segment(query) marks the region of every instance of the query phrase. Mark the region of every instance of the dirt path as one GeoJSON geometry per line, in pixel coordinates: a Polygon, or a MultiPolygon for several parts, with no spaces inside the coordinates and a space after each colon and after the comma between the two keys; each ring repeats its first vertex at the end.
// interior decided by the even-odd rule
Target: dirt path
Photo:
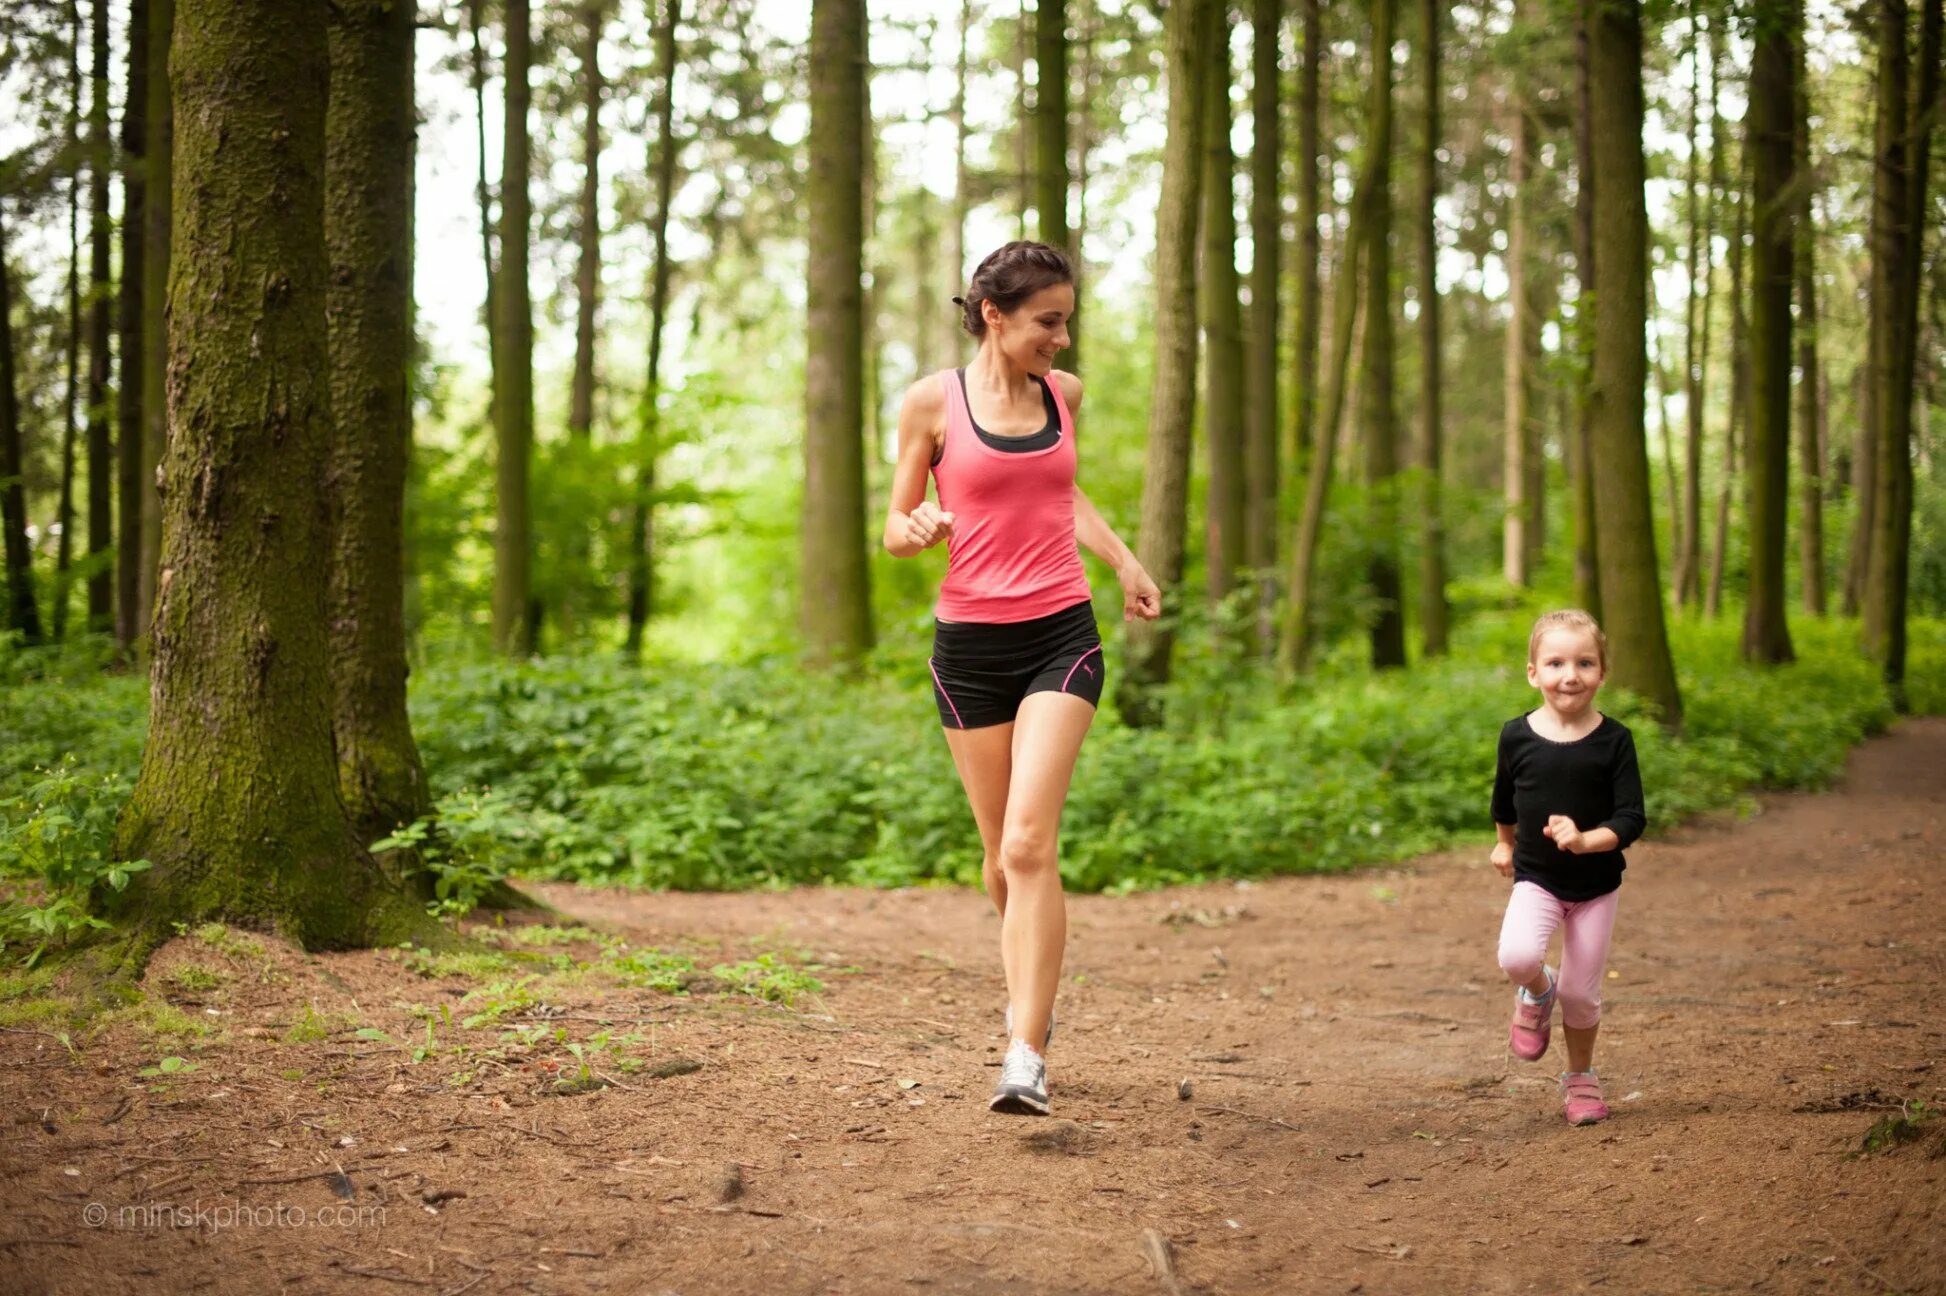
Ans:
{"type": "Polygon", "coordinates": [[[1946,1119],[1889,1155],[1852,1156],[1870,1124],[1907,1099],[1946,1107],[1946,721],[1924,720],[1865,746],[1833,794],[1774,798],[1749,822],[1685,830],[1630,852],[1599,1060],[1615,1117],[1575,1130],[1558,1118],[1558,1051],[1532,1067],[1510,1059],[1493,943],[1505,890],[1474,851],[1376,873],[1077,900],[1051,1071],[1057,1120],[992,1117],[984,1109],[1001,1046],[996,924],[981,896],[953,891],[654,896],[548,889],[561,909],[644,942],[775,942],[856,968],[796,1012],[630,992],[559,1001],[560,1025],[583,1039],[597,1016],[644,1017],[644,1055],[702,1061],[700,1071],[566,1098],[542,1098],[525,1070],[485,1069],[465,1082],[357,1037],[293,1046],[275,1038],[303,1007],[356,1011],[403,1040],[417,1027],[399,1005],[441,992],[379,954],[307,959],[272,949],[273,969],[220,1000],[230,1036],[200,1053],[193,1076],[135,1078],[158,1046],[113,1034],[71,1058],[46,1036],[0,1032],[0,1291],[879,1292],[1946,1292],[1946,1119]],[[178,1227],[113,1215],[146,1202],[211,1211],[178,1227]],[[1175,1279],[1154,1275],[1146,1230],[1169,1242],[1175,1279]],[[316,1224],[337,1186],[363,1216],[316,1224]],[[258,1213],[227,1222],[214,1211],[241,1202],[258,1213]],[[107,1227],[89,1228],[90,1202],[111,1212],[107,1227]]]}

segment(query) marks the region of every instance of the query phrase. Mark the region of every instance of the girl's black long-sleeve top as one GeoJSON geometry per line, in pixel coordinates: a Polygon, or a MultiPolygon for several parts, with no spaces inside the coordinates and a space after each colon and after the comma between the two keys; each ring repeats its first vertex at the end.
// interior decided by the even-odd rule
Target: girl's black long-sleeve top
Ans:
{"type": "Polygon", "coordinates": [[[1640,837],[1646,823],[1642,787],[1631,730],[1611,717],[1603,716],[1597,727],[1581,739],[1562,742],[1541,737],[1523,715],[1507,722],[1500,733],[1491,810],[1495,823],[1516,825],[1514,853],[1515,879],[1534,882],[1565,902],[1594,899],[1618,888],[1625,865],[1624,849],[1640,837]],[[1609,851],[1576,855],[1561,850],[1542,833],[1551,815],[1567,815],[1583,833],[1605,826],[1615,832],[1618,845],[1609,851]]]}

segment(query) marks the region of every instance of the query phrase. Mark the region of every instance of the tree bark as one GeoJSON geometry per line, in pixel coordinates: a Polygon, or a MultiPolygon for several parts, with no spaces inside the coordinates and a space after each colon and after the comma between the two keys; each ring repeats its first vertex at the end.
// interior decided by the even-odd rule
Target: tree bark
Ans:
{"type": "MultiPolygon", "coordinates": [[[[1530,497],[1538,431],[1535,410],[1535,374],[1540,352],[1541,314],[1536,301],[1538,271],[1531,189],[1536,143],[1526,73],[1516,68],[1510,93],[1511,106],[1507,269],[1510,313],[1506,338],[1503,461],[1503,572],[1508,582],[1525,588],[1532,580],[1536,546],[1531,530],[1534,502],[1530,497]]],[[[1535,21],[1524,0],[1515,0],[1515,23],[1535,21]]]]}
{"type": "MultiPolygon", "coordinates": [[[[1602,616],[1597,553],[1599,541],[1595,525],[1594,468],[1592,449],[1592,300],[1596,255],[1594,227],[1596,177],[1592,145],[1592,113],[1589,56],[1589,28],[1594,0],[1579,0],[1576,16],[1576,108],[1575,112],[1576,192],[1574,235],[1578,293],[1575,336],[1577,378],[1572,425],[1568,430],[1568,461],[1573,497],[1572,520],[1574,580],[1577,602],[1599,622],[1602,616]]],[[[1662,419],[1665,457],[1670,454],[1665,410],[1662,406],[1660,364],[1658,359],[1656,381],[1658,411],[1662,419]]]]}
{"type": "Polygon", "coordinates": [[[1438,285],[1438,240],[1435,208],[1439,187],[1438,149],[1442,136],[1441,120],[1442,94],[1439,46],[1441,0],[1421,0],[1424,100],[1420,146],[1421,204],[1418,223],[1419,259],[1419,334],[1421,357],[1419,456],[1424,478],[1421,502],[1420,615],[1423,650],[1427,657],[1443,656],[1447,649],[1448,615],[1442,508],[1442,450],[1440,296],[1438,285]]]}
{"type": "Polygon", "coordinates": [[[1289,458],[1295,472],[1303,470],[1303,460],[1315,438],[1320,320],[1320,183],[1318,171],[1321,61],[1325,54],[1319,0],[1300,0],[1303,17],[1303,52],[1298,94],[1299,144],[1296,177],[1298,216],[1298,246],[1294,396],[1295,413],[1289,458]]]}
{"type": "Polygon", "coordinates": [[[1246,505],[1244,426],[1245,409],[1243,336],[1235,259],[1234,160],[1230,143],[1230,30],[1226,21],[1209,22],[1202,65],[1203,113],[1201,255],[1201,304],[1206,354],[1204,429],[1208,460],[1205,560],[1211,604],[1221,603],[1235,589],[1244,557],[1244,524],[1246,505]]]}
{"type": "Polygon", "coordinates": [[[1686,337],[1685,381],[1687,433],[1678,547],[1675,565],[1675,601],[1679,607],[1701,603],[1701,534],[1702,449],[1705,432],[1704,407],[1707,390],[1713,298],[1713,244],[1716,207],[1723,185],[1725,135],[1717,103],[1722,51],[1721,18],[1709,27],[1710,73],[1709,108],[1713,143],[1706,201],[1699,206],[1696,187],[1700,162],[1698,136],[1699,80],[1702,54],[1692,36],[1692,65],[1688,216],[1690,246],[1689,269],[1689,316],[1686,337]]]}
{"type": "MultiPolygon", "coordinates": [[[[1066,26],[1066,0],[1037,0],[1034,28],[1036,75],[1035,122],[1038,233],[1040,241],[1076,255],[1071,241],[1067,209],[1067,196],[1070,177],[1068,161],[1068,70],[1066,26]]],[[[1065,362],[1071,370],[1077,365],[1076,351],[1071,347],[1065,362]]],[[[1077,320],[1070,320],[1070,340],[1078,343],[1077,320]]]]}
{"type": "MultiPolygon", "coordinates": [[[[1156,223],[1155,305],[1156,349],[1137,550],[1139,560],[1164,591],[1165,609],[1178,598],[1182,578],[1191,428],[1195,395],[1197,295],[1195,261],[1202,172],[1196,157],[1202,138],[1205,97],[1199,67],[1209,25],[1220,21],[1219,0],[1173,0],[1166,17],[1167,126],[1162,185],[1156,223]]],[[[1170,678],[1174,631],[1168,619],[1131,623],[1127,635],[1127,678],[1117,694],[1117,706],[1126,723],[1140,727],[1161,722],[1158,688],[1170,678]]]]}
{"type": "Polygon", "coordinates": [[[642,403],[630,555],[629,602],[624,653],[631,659],[639,657],[648,620],[654,611],[655,497],[660,440],[660,378],[663,341],[671,278],[667,247],[668,215],[674,189],[676,158],[673,124],[673,84],[676,67],[676,29],[680,19],[681,0],[665,0],[655,32],[658,92],[656,104],[655,203],[651,233],[654,259],[650,295],[650,326],[645,389],[642,403]]]}
{"type": "Polygon", "coordinates": [[[606,0],[589,0],[583,7],[583,36],[580,61],[583,97],[583,155],[582,184],[577,212],[579,254],[576,279],[576,343],[572,374],[568,428],[570,435],[584,441],[591,439],[595,385],[594,356],[596,336],[601,247],[599,195],[601,138],[600,115],[605,86],[599,64],[599,47],[606,14],[606,0]]]}
{"type": "Polygon", "coordinates": [[[422,934],[429,925],[416,899],[379,869],[359,843],[342,809],[334,763],[324,584],[316,578],[329,553],[326,495],[308,486],[325,478],[330,429],[323,204],[328,67],[325,7],[266,0],[182,0],[171,63],[183,173],[198,178],[179,192],[174,224],[179,240],[171,277],[169,446],[162,479],[166,543],[155,618],[149,731],[139,778],[118,826],[115,857],[153,862],[123,893],[102,890],[94,899],[102,911],[136,921],[150,938],[167,933],[169,923],[211,918],[270,929],[308,950],[391,942],[422,934]]]}
{"type": "Polygon", "coordinates": [[[112,631],[114,612],[114,573],[110,557],[114,542],[113,488],[115,475],[112,431],[107,401],[111,367],[111,303],[114,293],[111,263],[109,192],[112,152],[109,136],[109,37],[108,0],[94,0],[91,18],[91,93],[89,119],[90,218],[90,281],[88,305],[88,342],[89,362],[86,393],[88,486],[88,629],[92,634],[112,631]]]}
{"type": "Polygon", "coordinates": [[[494,345],[497,354],[494,410],[496,433],[496,511],[492,629],[495,648],[506,656],[525,657],[534,650],[534,622],[529,609],[532,546],[529,477],[533,441],[532,322],[528,275],[530,228],[528,107],[529,103],[530,31],[528,0],[506,0],[505,117],[501,190],[500,264],[495,295],[494,345]]]}
{"type": "Polygon", "coordinates": [[[149,0],[130,0],[124,106],[121,126],[123,199],[120,233],[121,263],[118,309],[119,361],[117,400],[117,478],[116,639],[124,654],[131,652],[148,629],[141,602],[142,475],[144,359],[143,335],[146,225],[146,118],[148,99],[149,0]]]}
{"type": "Polygon", "coordinates": [[[168,364],[175,121],[170,72],[170,51],[178,27],[174,19],[176,0],[150,0],[147,57],[145,167],[145,245],[142,260],[142,408],[141,515],[137,625],[145,637],[152,628],[162,548],[162,502],[157,489],[157,477],[168,440],[168,364]]]}
{"type": "Polygon", "coordinates": [[[329,618],[330,683],[340,797],[360,840],[370,842],[429,812],[431,801],[406,709],[404,496],[412,433],[407,361],[413,350],[411,319],[411,210],[415,122],[413,9],[394,0],[335,0],[329,22],[330,92],[326,123],[325,225],[330,271],[326,297],[332,420],[325,481],[331,504],[329,618]]]}
{"type": "Polygon", "coordinates": [[[498,274],[498,262],[494,248],[492,228],[492,190],[488,181],[485,102],[486,66],[482,32],[484,0],[466,0],[471,41],[471,83],[475,104],[476,150],[477,166],[476,191],[485,277],[484,312],[490,378],[488,420],[498,426],[494,410],[499,388],[495,285],[498,274]]]}
{"type": "Polygon", "coordinates": [[[81,24],[78,0],[69,0],[69,106],[66,149],[75,162],[68,178],[68,206],[67,315],[65,335],[65,383],[58,506],[58,535],[52,623],[53,638],[65,639],[71,593],[70,586],[75,520],[73,496],[77,454],[77,408],[81,397],[79,368],[83,327],[80,285],[80,252],[79,222],[82,177],[85,161],[83,156],[80,58],[81,24]]]}
{"type": "Polygon", "coordinates": [[[1785,559],[1789,489],[1793,247],[1795,202],[1786,191],[1792,180],[1796,87],[1793,37],[1801,25],[1801,0],[1760,0],[1753,11],[1754,43],[1747,138],[1751,161],[1752,246],[1750,251],[1749,364],[1746,513],[1750,550],[1742,651],[1747,660],[1781,664],[1795,658],[1786,616],[1785,559]]]}
{"type": "Polygon", "coordinates": [[[1793,164],[1802,193],[1796,212],[1798,227],[1793,248],[1797,299],[1798,393],[1796,433],[1799,463],[1799,523],[1800,596],[1807,614],[1823,617],[1827,609],[1822,507],[1827,483],[1820,438],[1821,368],[1818,352],[1818,311],[1815,274],[1816,236],[1813,201],[1817,188],[1810,162],[1809,123],[1810,88],[1806,73],[1805,42],[1808,37],[1800,5],[1793,43],[1793,164]]]}
{"type": "Polygon", "coordinates": [[[813,663],[826,666],[854,661],[870,648],[873,636],[865,541],[863,303],[861,281],[863,255],[867,25],[865,0],[813,0],[810,67],[812,134],[821,144],[812,154],[807,189],[809,238],[805,467],[802,539],[801,625],[813,663]]]}
{"type": "Polygon", "coordinates": [[[1613,666],[1611,681],[1657,704],[1663,725],[1681,727],[1682,705],[1666,635],[1655,548],[1644,427],[1645,354],[1648,234],[1644,185],[1641,6],[1634,0],[1597,4],[1591,25],[1590,52],[1593,154],[1600,181],[1595,194],[1596,261],[1594,382],[1592,394],[1595,452],[1604,469],[1595,479],[1599,568],[1613,666]]]}
{"type": "Polygon", "coordinates": [[[1733,230],[1729,250],[1732,312],[1729,408],[1723,443],[1723,465],[1716,499],[1714,527],[1704,602],[1704,616],[1714,619],[1721,610],[1739,455],[1749,411],[1749,351],[1748,320],[1744,297],[1746,233],[1749,203],[1748,162],[1747,151],[1733,198],[1733,230]]]}
{"type": "MultiPolygon", "coordinates": [[[[963,296],[970,277],[967,261],[965,238],[969,201],[969,180],[967,156],[969,134],[966,116],[966,102],[969,72],[969,36],[974,17],[973,0],[962,0],[958,37],[955,91],[950,112],[955,142],[954,188],[949,226],[949,269],[947,297],[963,296]]],[[[966,343],[959,312],[943,313],[944,343],[941,353],[949,367],[957,367],[956,359],[964,353],[966,343]]]]}
{"type": "Polygon", "coordinates": [[[12,278],[6,259],[7,244],[4,203],[0,203],[0,531],[4,531],[4,551],[7,585],[6,618],[0,625],[21,635],[24,644],[40,644],[43,634],[34,587],[31,550],[27,538],[27,511],[22,477],[24,454],[16,386],[12,306],[12,278]]]}
{"type": "Polygon", "coordinates": [[[1282,160],[1279,93],[1281,0],[1255,0],[1253,10],[1251,203],[1250,218],[1252,247],[1244,468],[1246,489],[1244,562],[1253,573],[1260,595],[1254,638],[1259,653],[1271,646],[1276,586],[1271,577],[1277,558],[1278,502],[1280,498],[1278,364],[1280,314],[1282,223],[1279,189],[1282,160]]]}
{"type": "Polygon", "coordinates": [[[1394,390],[1394,332],[1390,288],[1392,102],[1392,50],[1396,0],[1375,0],[1372,9],[1373,64],[1371,73],[1369,142],[1375,162],[1371,220],[1367,230],[1365,324],[1359,423],[1373,523],[1368,539],[1373,551],[1367,576],[1377,611],[1371,630],[1372,665],[1382,668],[1406,665],[1402,587],[1397,550],[1397,435],[1394,390]]]}

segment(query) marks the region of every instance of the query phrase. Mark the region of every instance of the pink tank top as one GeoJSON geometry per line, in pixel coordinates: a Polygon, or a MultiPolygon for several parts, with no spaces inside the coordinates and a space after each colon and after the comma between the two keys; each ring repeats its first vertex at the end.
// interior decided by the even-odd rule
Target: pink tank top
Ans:
{"type": "Polygon", "coordinates": [[[1073,422],[1058,382],[1047,380],[1058,417],[1059,436],[1053,446],[1029,451],[998,450],[986,444],[975,430],[960,374],[952,369],[942,373],[947,409],[945,440],[940,460],[932,468],[940,508],[955,515],[954,531],[948,542],[949,567],[934,610],[939,621],[1010,624],[1050,615],[1087,599],[1092,595],[1076,541],[1074,503],[1076,460],[1073,422]]]}

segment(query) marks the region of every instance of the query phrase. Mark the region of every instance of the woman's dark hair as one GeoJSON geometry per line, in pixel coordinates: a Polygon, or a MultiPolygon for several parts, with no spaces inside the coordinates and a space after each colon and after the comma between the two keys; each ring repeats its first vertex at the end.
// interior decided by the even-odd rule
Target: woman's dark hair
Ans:
{"type": "Polygon", "coordinates": [[[1066,253],[1050,245],[1031,241],[1011,241],[992,252],[979,264],[965,296],[953,298],[962,313],[961,325],[973,338],[982,338],[987,330],[980,303],[990,300],[1002,312],[1012,312],[1040,290],[1058,284],[1074,282],[1073,266],[1066,253]]]}

